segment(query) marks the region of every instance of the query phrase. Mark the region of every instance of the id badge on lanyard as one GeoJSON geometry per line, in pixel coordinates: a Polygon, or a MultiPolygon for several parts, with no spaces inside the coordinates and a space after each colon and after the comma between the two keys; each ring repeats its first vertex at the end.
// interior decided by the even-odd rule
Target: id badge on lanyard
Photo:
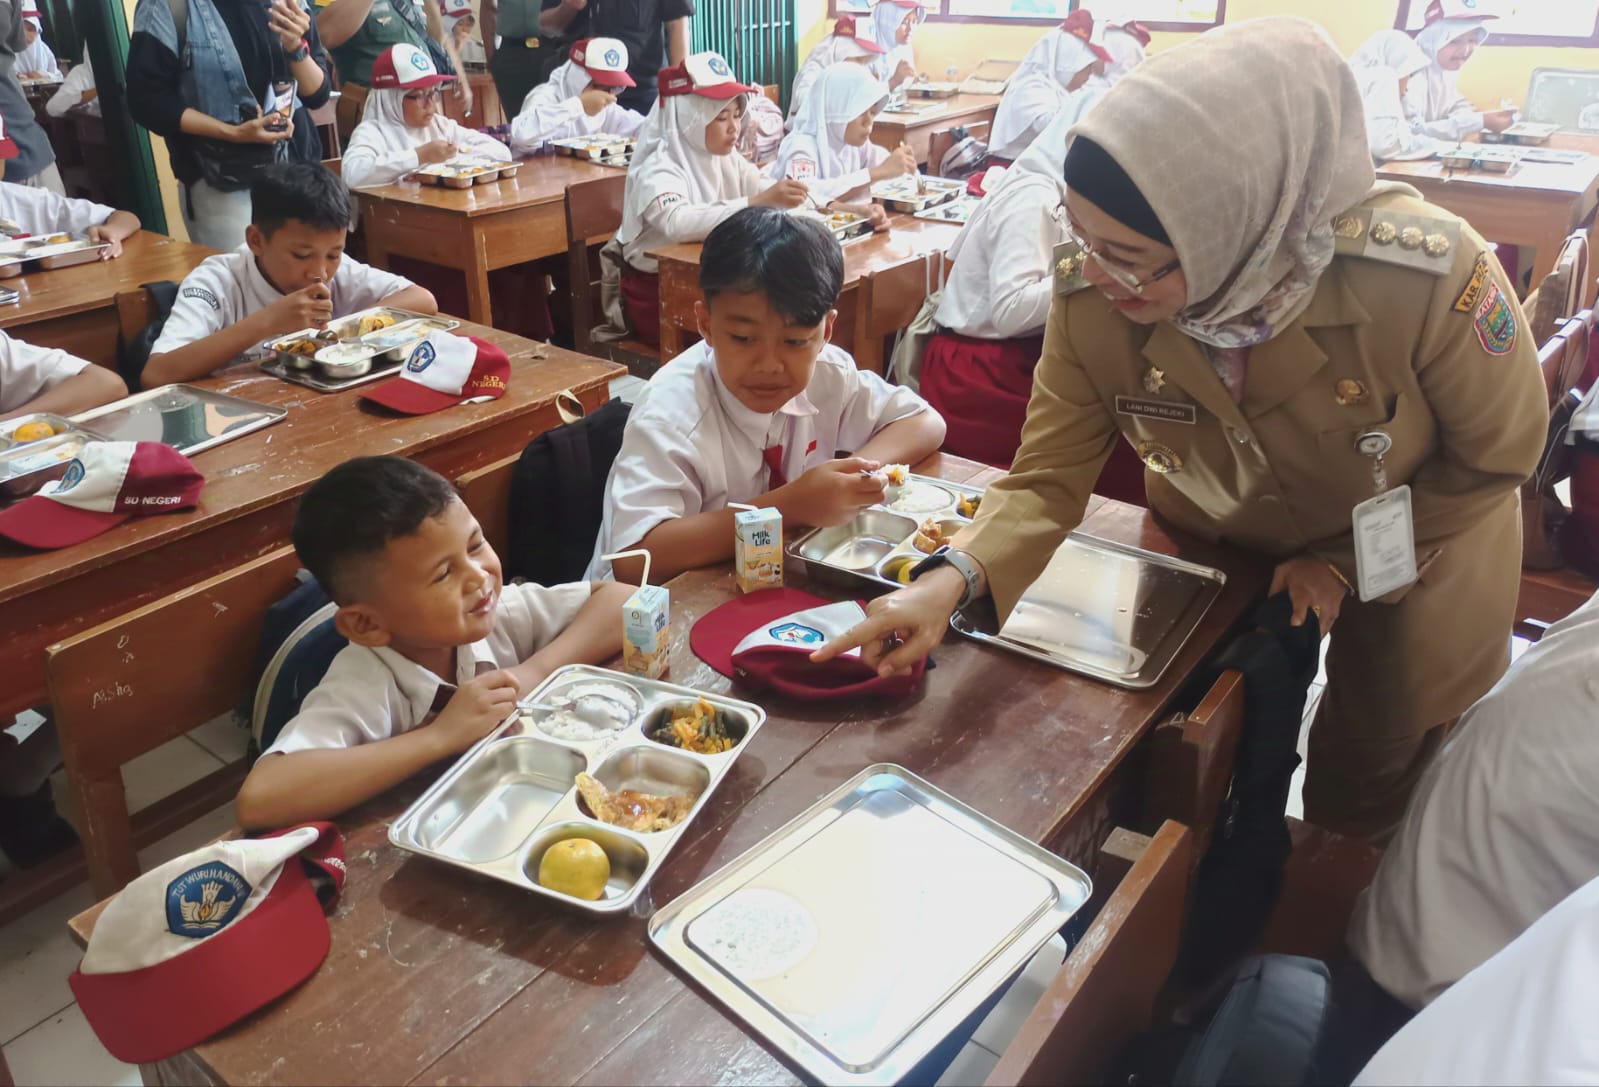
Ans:
{"type": "Polygon", "coordinates": [[[1415,551],[1411,488],[1407,484],[1389,490],[1383,457],[1392,448],[1392,439],[1385,431],[1373,430],[1362,433],[1356,440],[1355,449],[1372,460],[1374,496],[1356,505],[1352,512],[1352,530],[1355,548],[1357,590],[1361,601],[1367,602],[1415,582],[1418,576],[1415,551]]]}

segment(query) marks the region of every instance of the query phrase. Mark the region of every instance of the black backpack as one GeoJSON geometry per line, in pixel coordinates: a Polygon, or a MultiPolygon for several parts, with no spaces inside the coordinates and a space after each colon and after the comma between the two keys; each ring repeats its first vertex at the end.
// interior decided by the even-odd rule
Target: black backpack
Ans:
{"type": "Polygon", "coordinates": [[[142,289],[148,291],[155,318],[129,342],[119,334],[117,350],[117,370],[131,392],[142,388],[142,374],[148,361],[154,344],[159,337],[178,295],[179,284],[172,281],[160,281],[142,285],[142,289]]]}
{"type": "Polygon", "coordinates": [[[587,569],[602,522],[605,488],[610,468],[619,451],[630,410],[626,402],[613,399],[592,414],[538,436],[525,448],[513,472],[508,512],[508,554],[503,557],[505,576],[544,585],[561,584],[581,579],[587,569]]]}

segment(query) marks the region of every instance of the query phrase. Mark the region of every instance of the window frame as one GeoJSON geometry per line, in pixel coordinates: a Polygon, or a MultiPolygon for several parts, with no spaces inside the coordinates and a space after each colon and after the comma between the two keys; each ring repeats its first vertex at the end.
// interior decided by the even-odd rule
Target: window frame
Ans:
{"type": "MultiPolygon", "coordinates": [[[[1489,37],[1482,47],[1487,48],[1503,46],[1514,47],[1547,47],[1570,48],[1599,47],[1599,5],[1596,5],[1594,27],[1586,37],[1550,35],[1500,34],[1493,33],[1491,21],[1489,25],[1489,37]]],[[[1398,0],[1394,27],[1409,34],[1415,33],[1407,28],[1413,6],[1424,8],[1429,0],[1398,0]]]]}
{"type": "MultiPolygon", "coordinates": [[[[1058,25],[1058,20],[1052,18],[1022,17],[1006,17],[953,14],[949,12],[950,0],[925,0],[930,8],[926,21],[953,24],[972,23],[993,26],[1029,26],[1046,27],[1058,25]]],[[[1227,0],[1216,0],[1217,10],[1215,21],[1138,21],[1151,32],[1174,32],[1185,33],[1200,32],[1225,24],[1227,0]]],[[[837,0],[828,0],[827,18],[834,18],[838,15],[837,0]]],[[[1076,11],[1084,0],[1071,0],[1067,11],[1076,11]]]]}

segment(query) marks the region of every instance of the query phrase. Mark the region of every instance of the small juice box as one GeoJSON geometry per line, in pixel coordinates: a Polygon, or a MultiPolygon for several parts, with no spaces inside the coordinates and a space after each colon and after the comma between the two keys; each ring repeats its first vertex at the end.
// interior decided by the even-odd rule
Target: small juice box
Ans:
{"type": "Polygon", "coordinates": [[[782,517],[780,511],[772,507],[740,511],[735,514],[735,573],[740,591],[747,593],[761,589],[783,587],[783,571],[782,517]]]}
{"type": "Polygon", "coordinates": [[[623,622],[624,626],[623,659],[625,673],[653,679],[660,679],[668,670],[670,651],[670,613],[669,591],[665,586],[640,585],[624,606],[623,622]]]}

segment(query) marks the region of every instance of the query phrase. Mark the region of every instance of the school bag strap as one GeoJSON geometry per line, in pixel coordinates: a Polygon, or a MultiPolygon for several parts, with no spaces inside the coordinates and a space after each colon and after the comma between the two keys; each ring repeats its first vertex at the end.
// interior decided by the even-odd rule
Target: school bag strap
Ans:
{"type": "Polygon", "coordinates": [[[297,714],[306,696],[321,682],[336,655],[349,643],[335,628],[334,617],[337,607],[314,578],[302,569],[297,586],[267,609],[247,700],[239,711],[251,728],[250,759],[271,747],[284,726],[297,714]]]}
{"type": "Polygon", "coordinates": [[[154,345],[161,333],[177,298],[180,284],[169,280],[142,284],[140,288],[148,293],[152,320],[129,340],[119,330],[117,348],[117,371],[131,391],[142,390],[142,375],[154,345]]]}

